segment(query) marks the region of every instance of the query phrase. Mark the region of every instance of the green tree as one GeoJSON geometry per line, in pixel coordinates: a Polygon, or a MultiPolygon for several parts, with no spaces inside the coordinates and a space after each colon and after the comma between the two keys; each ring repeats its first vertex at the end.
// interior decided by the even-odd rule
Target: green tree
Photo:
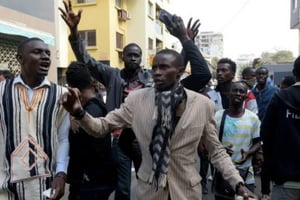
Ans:
{"type": "Polygon", "coordinates": [[[262,62],[264,64],[278,64],[289,63],[293,63],[294,59],[293,54],[291,51],[287,50],[279,50],[273,53],[271,52],[263,52],[261,56],[262,62]]]}

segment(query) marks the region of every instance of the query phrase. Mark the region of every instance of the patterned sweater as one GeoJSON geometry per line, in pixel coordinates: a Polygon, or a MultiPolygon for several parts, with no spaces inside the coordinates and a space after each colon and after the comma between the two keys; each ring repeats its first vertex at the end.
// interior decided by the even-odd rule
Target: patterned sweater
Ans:
{"type": "Polygon", "coordinates": [[[55,84],[47,84],[37,88],[33,89],[33,96],[30,103],[26,86],[13,80],[0,82],[0,93],[1,97],[0,112],[0,199],[43,199],[42,192],[50,187],[51,178],[56,169],[57,153],[60,137],[58,133],[63,121],[67,114],[61,105],[57,104],[57,100],[66,89],[55,84]]]}

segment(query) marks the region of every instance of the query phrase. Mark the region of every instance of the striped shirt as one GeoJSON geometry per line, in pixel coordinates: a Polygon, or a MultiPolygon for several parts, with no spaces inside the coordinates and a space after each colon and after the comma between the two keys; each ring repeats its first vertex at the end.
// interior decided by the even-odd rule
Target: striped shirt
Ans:
{"type": "MultiPolygon", "coordinates": [[[[226,115],[224,126],[222,141],[222,144],[226,147],[232,146],[231,150],[233,151],[231,158],[234,163],[241,161],[242,157],[241,150],[248,151],[253,144],[253,139],[259,137],[260,122],[256,114],[246,109],[245,108],[245,113],[241,117],[237,118],[230,117],[229,115],[226,115]]],[[[250,168],[246,182],[245,183],[250,184],[254,183],[254,179],[252,163],[251,164],[252,159],[250,156],[245,163],[239,164],[235,164],[237,168],[244,169],[250,168]]],[[[216,112],[215,117],[217,125],[218,132],[219,132],[220,126],[221,121],[224,110],[220,110],[216,112]]]]}

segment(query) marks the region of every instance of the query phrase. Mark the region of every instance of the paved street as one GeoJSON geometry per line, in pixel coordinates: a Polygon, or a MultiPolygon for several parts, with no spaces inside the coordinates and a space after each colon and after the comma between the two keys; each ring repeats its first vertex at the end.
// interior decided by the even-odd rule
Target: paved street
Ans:
{"type": "MultiPolygon", "coordinates": [[[[202,196],[202,200],[214,200],[214,195],[212,194],[210,190],[211,186],[211,181],[208,181],[209,194],[205,195],[202,196]]],[[[259,198],[260,194],[259,192],[260,190],[260,181],[259,177],[256,177],[256,185],[257,187],[255,193],[259,198]]],[[[136,183],[135,174],[133,171],[132,176],[132,188],[136,186],[136,183]]],[[[61,200],[67,200],[68,198],[67,199],[68,193],[68,186],[66,189],[66,193],[63,199],[61,200]]],[[[110,200],[114,200],[114,194],[113,192],[109,199],[110,200]]],[[[134,199],[132,198],[132,200],[136,200],[134,199]]],[[[147,200],[146,198],[145,200],[147,200]]]]}
{"type": "MultiPolygon", "coordinates": [[[[211,183],[213,182],[209,181],[208,182],[207,188],[209,189],[209,193],[207,195],[203,195],[202,198],[202,200],[214,200],[214,196],[211,191],[211,183]]],[[[255,193],[259,198],[260,194],[260,178],[258,177],[256,177],[256,183],[257,189],[256,187],[255,193]]],[[[132,183],[131,188],[134,188],[135,187],[137,183],[136,181],[135,172],[132,172],[132,183]]],[[[197,166],[196,166],[199,172],[199,170],[200,162],[198,158],[197,159],[197,166]]],[[[112,194],[109,200],[113,200],[114,195],[112,194]]],[[[133,198],[132,198],[131,200],[138,200],[133,198]]],[[[145,200],[147,200],[146,197],[145,200]]]]}

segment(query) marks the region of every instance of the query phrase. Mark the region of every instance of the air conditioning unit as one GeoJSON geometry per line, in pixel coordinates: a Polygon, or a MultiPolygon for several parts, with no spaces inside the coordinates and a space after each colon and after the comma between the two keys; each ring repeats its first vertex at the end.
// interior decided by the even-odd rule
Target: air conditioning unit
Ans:
{"type": "Polygon", "coordinates": [[[119,9],[118,12],[118,18],[121,20],[125,21],[129,19],[128,14],[128,12],[127,11],[123,9],[119,9]]]}

